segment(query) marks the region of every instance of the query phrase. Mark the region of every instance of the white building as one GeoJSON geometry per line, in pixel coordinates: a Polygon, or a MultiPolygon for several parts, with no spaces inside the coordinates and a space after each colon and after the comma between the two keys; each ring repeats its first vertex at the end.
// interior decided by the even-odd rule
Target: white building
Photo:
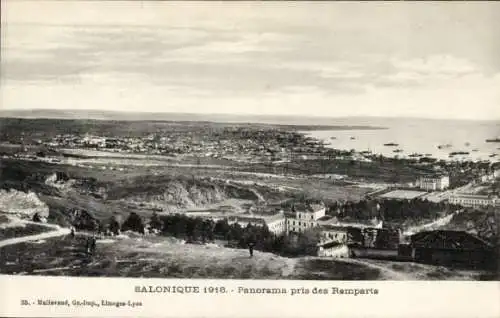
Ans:
{"type": "Polygon", "coordinates": [[[500,177],[500,170],[495,170],[489,174],[483,175],[479,178],[479,181],[482,182],[494,181],[496,179],[500,177]]]}
{"type": "Polygon", "coordinates": [[[328,244],[320,245],[318,249],[317,255],[320,257],[324,257],[343,258],[348,258],[349,256],[349,247],[346,245],[338,245],[334,243],[326,243],[328,244]]]}
{"type": "Polygon", "coordinates": [[[269,231],[273,233],[278,236],[283,234],[286,233],[286,229],[287,223],[286,225],[286,220],[283,214],[279,214],[281,215],[270,216],[272,217],[266,217],[264,218],[269,229],[269,231]]]}
{"type": "Polygon", "coordinates": [[[321,218],[325,217],[326,213],[326,207],[322,204],[313,204],[305,206],[298,206],[294,207],[295,211],[295,218],[291,218],[287,219],[287,233],[292,232],[301,233],[308,229],[318,226],[318,223],[321,218]]]}
{"type": "Polygon", "coordinates": [[[321,225],[320,230],[320,244],[335,243],[342,244],[346,244],[348,239],[348,227],[343,226],[325,225],[321,225]]]}
{"type": "Polygon", "coordinates": [[[494,170],[493,173],[493,177],[496,178],[500,178],[500,170],[496,169],[498,170],[494,170]]]}
{"type": "Polygon", "coordinates": [[[286,231],[286,219],[283,213],[273,215],[269,216],[257,215],[243,215],[233,216],[228,218],[228,224],[232,224],[237,223],[244,229],[249,224],[253,226],[260,227],[267,226],[270,232],[278,236],[284,234],[286,231]]]}
{"type": "Polygon", "coordinates": [[[449,176],[438,176],[436,177],[421,177],[417,180],[416,185],[420,188],[427,191],[439,191],[444,190],[448,188],[450,184],[449,176]]]}
{"type": "Polygon", "coordinates": [[[449,197],[449,203],[454,204],[460,205],[466,207],[478,207],[493,206],[500,207],[500,199],[495,196],[478,195],[466,194],[456,194],[449,197]]]}

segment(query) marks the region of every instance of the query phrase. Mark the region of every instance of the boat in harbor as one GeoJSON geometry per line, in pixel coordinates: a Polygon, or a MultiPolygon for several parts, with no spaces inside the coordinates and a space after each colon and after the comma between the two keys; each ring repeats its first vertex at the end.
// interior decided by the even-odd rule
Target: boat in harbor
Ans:
{"type": "Polygon", "coordinates": [[[450,148],[453,146],[450,144],[446,144],[442,145],[438,145],[437,148],[440,149],[445,149],[450,148]]]}
{"type": "Polygon", "coordinates": [[[476,149],[472,149],[473,152],[478,152],[480,150],[476,149]]]}
{"type": "Polygon", "coordinates": [[[423,157],[423,155],[418,153],[413,153],[409,155],[408,156],[408,157],[413,158],[423,157]]]}
{"type": "Polygon", "coordinates": [[[336,140],[338,138],[334,137],[330,137],[331,140],[336,140]]]}
{"type": "Polygon", "coordinates": [[[384,146],[396,147],[400,145],[399,144],[391,142],[389,143],[385,143],[384,146]]]}
{"type": "Polygon", "coordinates": [[[450,155],[450,156],[461,155],[468,155],[471,153],[464,151],[453,151],[455,152],[451,152],[450,155]]]}
{"type": "Polygon", "coordinates": [[[350,137],[351,140],[355,140],[357,138],[353,137],[350,137]]]}
{"type": "Polygon", "coordinates": [[[500,143],[500,138],[496,137],[498,138],[486,139],[486,141],[484,142],[491,143],[500,143]]]}
{"type": "Polygon", "coordinates": [[[395,153],[400,153],[404,151],[401,149],[396,149],[392,151],[395,153]]]}
{"type": "Polygon", "coordinates": [[[492,154],[488,157],[496,157],[498,155],[496,154],[492,154]]]}

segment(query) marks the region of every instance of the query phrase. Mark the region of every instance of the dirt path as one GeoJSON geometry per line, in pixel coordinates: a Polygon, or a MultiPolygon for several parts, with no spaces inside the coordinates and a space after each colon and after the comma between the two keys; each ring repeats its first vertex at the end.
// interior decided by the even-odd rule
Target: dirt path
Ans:
{"type": "Polygon", "coordinates": [[[336,258],[335,261],[339,261],[349,263],[357,264],[373,268],[379,270],[383,276],[384,280],[395,280],[399,281],[408,280],[417,280],[417,278],[412,275],[408,273],[404,273],[398,272],[384,266],[372,263],[366,260],[356,259],[349,258],[349,259],[336,258]]]}
{"type": "Polygon", "coordinates": [[[32,241],[36,241],[50,238],[60,236],[66,235],[70,233],[70,229],[66,228],[62,228],[57,225],[49,224],[39,223],[28,221],[23,221],[24,223],[31,224],[35,224],[48,227],[54,229],[54,231],[47,232],[38,234],[19,237],[17,237],[0,241],[0,247],[32,241]]]}

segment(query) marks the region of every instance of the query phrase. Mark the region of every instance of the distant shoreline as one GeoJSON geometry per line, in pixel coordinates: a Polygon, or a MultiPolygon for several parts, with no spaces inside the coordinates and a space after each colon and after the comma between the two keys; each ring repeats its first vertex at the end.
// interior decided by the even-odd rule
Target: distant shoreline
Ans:
{"type": "MultiPolygon", "coordinates": [[[[74,120],[81,119],[85,120],[132,121],[181,121],[231,123],[281,124],[292,125],[348,126],[352,123],[357,126],[372,126],[373,122],[386,121],[417,120],[434,121],[456,121],[465,123],[472,122],[497,123],[500,124],[500,118],[484,119],[452,118],[441,118],[413,116],[385,116],[363,115],[347,116],[323,115],[307,114],[309,115],[291,114],[281,114],[219,113],[153,112],[122,111],[91,109],[79,109],[77,110],[69,109],[34,108],[36,109],[3,109],[0,113],[0,118],[52,119],[63,119],[74,120]]],[[[383,124],[374,124],[373,126],[386,126],[383,124]]]]}
{"type": "Polygon", "coordinates": [[[136,120],[114,119],[98,119],[84,118],[80,119],[76,118],[39,117],[20,117],[0,116],[0,121],[11,120],[15,120],[27,122],[30,121],[62,121],[85,122],[104,122],[151,123],[180,124],[204,124],[224,126],[242,127],[267,128],[277,128],[298,131],[320,131],[361,130],[380,130],[389,129],[386,127],[363,125],[320,125],[306,124],[302,125],[298,124],[274,123],[242,122],[228,122],[220,121],[198,120],[158,120],[140,119],[136,120]]]}

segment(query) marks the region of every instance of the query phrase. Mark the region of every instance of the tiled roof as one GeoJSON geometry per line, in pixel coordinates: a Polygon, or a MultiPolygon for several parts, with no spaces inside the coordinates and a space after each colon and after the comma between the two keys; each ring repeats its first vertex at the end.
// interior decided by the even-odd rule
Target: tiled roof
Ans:
{"type": "Polygon", "coordinates": [[[440,230],[435,231],[428,231],[417,233],[411,237],[411,244],[415,246],[429,248],[459,249],[487,249],[493,246],[488,242],[475,235],[462,231],[440,230]]]}

